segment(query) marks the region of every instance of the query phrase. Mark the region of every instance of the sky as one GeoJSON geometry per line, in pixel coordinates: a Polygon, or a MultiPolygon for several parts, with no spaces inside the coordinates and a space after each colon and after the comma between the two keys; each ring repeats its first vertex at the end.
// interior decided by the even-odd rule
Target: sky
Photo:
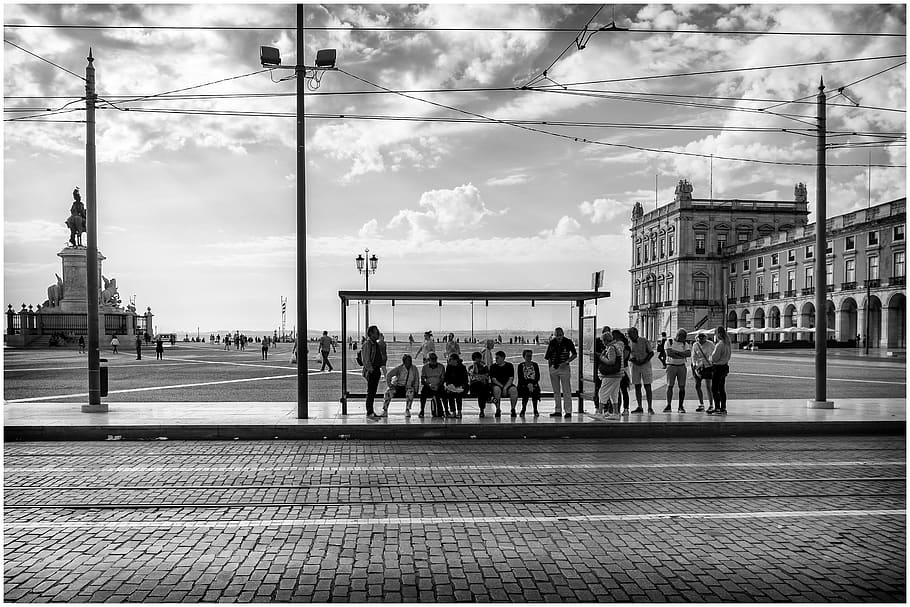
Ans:
{"type": "MultiPolygon", "coordinates": [[[[312,65],[318,48],[336,48],[338,71],[322,72],[318,88],[306,94],[307,327],[311,330],[340,329],[339,291],[365,288],[353,259],[366,248],[380,259],[371,290],[590,290],[592,272],[604,269],[610,298],[599,303],[598,321],[625,327],[630,303],[630,214],[636,201],[649,209],[671,202],[677,180],[689,179],[696,197],[791,200],[796,182],[806,183],[813,220],[816,185],[815,97],[821,77],[827,89],[829,142],[847,145],[828,150],[828,215],[835,215],[868,205],[870,162],[872,204],[906,196],[905,135],[906,79],[905,37],[807,35],[811,32],[906,33],[905,5],[833,5],[432,4],[306,5],[305,64],[312,65]],[[802,36],[707,32],[805,32],[802,36]],[[835,63],[745,70],[750,68],[822,61],[835,63]],[[612,23],[635,31],[595,31],[612,23]]],[[[149,4],[4,4],[4,39],[4,46],[4,303],[41,304],[59,266],[74,186],[85,192],[85,124],[42,120],[84,120],[83,76],[91,47],[97,79],[97,207],[104,276],[116,278],[122,301],[152,308],[159,333],[280,328],[282,296],[287,298],[286,329],[297,326],[295,82],[286,70],[264,71],[259,63],[259,45],[277,47],[284,65],[296,64],[295,5],[149,4]],[[171,26],[175,29],[22,28],[9,25],[171,26]],[[180,29],[189,26],[239,26],[246,29],[180,29]],[[76,111],[22,120],[65,107],[76,111]]],[[[470,305],[398,304],[371,305],[371,321],[403,331],[467,329],[471,318],[470,305]]],[[[542,329],[574,321],[570,307],[522,304],[474,308],[476,328],[542,329]]],[[[347,322],[356,328],[356,305],[347,322]]]]}

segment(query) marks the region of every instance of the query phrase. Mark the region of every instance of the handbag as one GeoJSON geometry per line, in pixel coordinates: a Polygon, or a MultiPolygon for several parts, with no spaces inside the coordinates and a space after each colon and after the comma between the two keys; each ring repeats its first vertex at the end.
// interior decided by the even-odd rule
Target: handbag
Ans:
{"type": "MultiPolygon", "coordinates": [[[[601,375],[608,376],[618,374],[622,367],[622,354],[618,354],[612,363],[605,360],[606,351],[599,356],[598,370],[601,375]]],[[[612,345],[608,347],[612,348],[612,345]]]]}
{"type": "Polygon", "coordinates": [[[703,375],[702,372],[704,368],[711,367],[711,364],[707,361],[707,357],[705,355],[698,342],[696,341],[694,345],[697,347],[702,356],[705,361],[705,364],[703,368],[696,368],[693,362],[691,366],[693,377],[697,380],[701,379],[703,375]]]}

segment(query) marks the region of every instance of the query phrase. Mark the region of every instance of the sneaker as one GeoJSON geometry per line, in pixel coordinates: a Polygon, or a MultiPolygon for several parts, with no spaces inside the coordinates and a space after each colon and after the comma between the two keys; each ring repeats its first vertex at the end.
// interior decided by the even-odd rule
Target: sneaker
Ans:
{"type": "Polygon", "coordinates": [[[678,412],[681,413],[686,413],[686,411],[684,407],[680,406],[678,409],[678,412]]]}
{"type": "Polygon", "coordinates": [[[485,417],[485,415],[484,411],[480,411],[479,416],[481,418],[485,417]]]}
{"type": "Polygon", "coordinates": [[[424,417],[424,413],[422,410],[418,415],[419,418],[423,418],[424,417]]]}
{"type": "Polygon", "coordinates": [[[717,412],[717,410],[713,409],[708,409],[706,412],[707,415],[715,415],[717,412]]]}
{"type": "Polygon", "coordinates": [[[623,416],[627,416],[631,413],[630,412],[628,408],[624,408],[626,409],[623,409],[622,414],[623,416]]]}
{"type": "Polygon", "coordinates": [[[668,405],[662,412],[664,413],[668,413],[672,412],[672,407],[668,405]]]}
{"type": "Polygon", "coordinates": [[[501,417],[501,411],[499,410],[497,410],[494,415],[494,417],[498,418],[501,417]]]}
{"type": "Polygon", "coordinates": [[[651,415],[655,414],[655,412],[653,408],[649,408],[648,410],[648,414],[651,415]]]}
{"type": "Polygon", "coordinates": [[[539,417],[540,414],[539,413],[536,409],[533,414],[535,418],[536,417],[539,417]]]}
{"type": "Polygon", "coordinates": [[[526,413],[526,410],[524,409],[522,409],[519,414],[520,416],[524,417],[526,413]]]}
{"type": "Polygon", "coordinates": [[[636,414],[642,414],[644,413],[644,409],[643,408],[639,406],[639,407],[631,411],[631,413],[636,414]]]}
{"type": "Polygon", "coordinates": [[[705,407],[703,405],[699,405],[696,410],[696,412],[703,412],[705,411],[705,407]]]}
{"type": "Polygon", "coordinates": [[[562,417],[562,413],[560,412],[555,412],[551,414],[550,413],[550,417],[562,417]]]}
{"type": "Polygon", "coordinates": [[[722,415],[726,416],[727,414],[727,410],[725,409],[723,409],[719,411],[716,413],[722,415]]]}
{"type": "Polygon", "coordinates": [[[566,418],[570,418],[572,417],[572,413],[570,412],[566,413],[565,413],[563,417],[566,418]]]}
{"type": "Polygon", "coordinates": [[[405,413],[405,417],[409,417],[411,416],[411,412],[410,409],[406,409],[405,413]]]}

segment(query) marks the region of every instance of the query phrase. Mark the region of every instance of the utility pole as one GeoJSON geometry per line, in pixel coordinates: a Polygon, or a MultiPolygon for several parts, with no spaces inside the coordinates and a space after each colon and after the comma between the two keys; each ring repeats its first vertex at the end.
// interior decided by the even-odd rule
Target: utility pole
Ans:
{"type": "Polygon", "coordinates": [[[81,407],[82,412],[108,412],[108,404],[101,404],[101,384],[100,361],[98,250],[97,225],[96,151],[95,144],[95,106],[96,100],[94,59],[90,48],[86,70],[86,166],[87,248],[86,252],[88,357],[88,369],[89,397],[88,404],[81,407]]]}
{"type": "Polygon", "coordinates": [[[826,100],[823,81],[820,77],[819,91],[817,98],[817,178],[816,193],[817,197],[816,210],[815,278],[816,336],[815,379],[815,400],[808,403],[810,408],[834,409],[834,402],[826,400],[826,364],[827,332],[826,297],[827,284],[826,261],[826,100]]]}
{"type": "Polygon", "coordinates": [[[297,26],[296,59],[297,137],[297,227],[297,315],[301,328],[297,336],[298,352],[297,379],[298,419],[308,419],[307,328],[308,322],[307,318],[306,225],[306,183],[305,134],[305,108],[304,97],[306,78],[304,55],[304,4],[296,4],[297,26]]]}

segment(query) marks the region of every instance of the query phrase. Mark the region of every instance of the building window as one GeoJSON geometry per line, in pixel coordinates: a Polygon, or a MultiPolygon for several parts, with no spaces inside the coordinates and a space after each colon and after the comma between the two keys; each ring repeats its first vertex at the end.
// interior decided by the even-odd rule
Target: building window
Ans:
{"type": "Polygon", "coordinates": [[[789,270],[787,276],[787,290],[790,291],[795,290],[796,287],[795,282],[795,271],[789,270]]]}
{"type": "Polygon", "coordinates": [[[660,254],[661,258],[665,257],[666,255],[666,247],[665,249],[666,240],[663,236],[660,239],[660,254]]]}
{"type": "Polygon", "coordinates": [[[827,240],[826,243],[826,254],[833,254],[833,241],[831,240],[827,240]]]}
{"type": "Polygon", "coordinates": [[[763,275],[759,274],[756,278],[756,295],[760,295],[764,294],[763,275]]]}
{"type": "Polygon", "coordinates": [[[893,276],[898,277],[905,275],[905,253],[903,251],[894,253],[893,260],[893,276]]]}
{"type": "Polygon", "coordinates": [[[704,233],[695,233],[695,254],[704,254],[706,251],[706,237],[704,233]]]}
{"type": "Polygon", "coordinates": [[[735,262],[731,262],[730,267],[730,272],[731,274],[735,274],[736,272],[736,264],[735,262]]]}
{"type": "Polygon", "coordinates": [[[648,248],[646,243],[644,246],[644,253],[643,260],[644,258],[644,263],[647,263],[648,261],[648,248]]]}
{"type": "Polygon", "coordinates": [[[775,293],[779,293],[779,273],[774,271],[771,275],[771,292],[775,293]]]}
{"type": "Polygon", "coordinates": [[[805,288],[810,288],[814,287],[814,268],[810,266],[805,268],[805,288]]]}
{"type": "Polygon", "coordinates": [[[750,264],[749,259],[744,259],[743,262],[743,271],[748,271],[750,268],[750,264]]]}
{"type": "Polygon", "coordinates": [[[868,257],[868,279],[873,280],[879,279],[879,257],[876,255],[868,257]]]}
{"type": "Polygon", "coordinates": [[[729,290],[728,297],[731,298],[735,298],[736,296],[736,281],[737,280],[733,279],[729,281],[729,290]]]}
{"type": "Polygon", "coordinates": [[[639,303],[639,289],[638,287],[634,287],[633,292],[633,306],[637,306],[639,303]]]}
{"type": "Polygon", "coordinates": [[[791,249],[789,250],[788,251],[788,262],[794,262],[796,258],[795,253],[795,249],[791,249]]]}
{"type": "Polygon", "coordinates": [[[743,243],[748,241],[749,239],[749,233],[747,232],[738,232],[737,237],[738,244],[739,243],[743,243]]]}
{"type": "Polygon", "coordinates": [[[749,296],[750,291],[749,290],[749,282],[750,282],[748,278],[744,278],[742,282],[743,288],[743,296],[749,296]]]}
{"type": "Polygon", "coordinates": [[[893,227],[893,241],[904,241],[904,225],[898,225],[893,227]]]}
{"type": "Polygon", "coordinates": [[[771,256],[771,266],[775,266],[779,265],[779,253],[772,253],[771,256]]]}
{"type": "Polygon", "coordinates": [[[662,283],[658,283],[658,290],[657,299],[660,303],[664,301],[664,284],[661,282],[662,283]]]}
{"type": "Polygon", "coordinates": [[[707,290],[706,286],[707,284],[706,280],[702,279],[696,279],[694,282],[694,294],[696,300],[706,300],[707,296],[706,294],[707,290]]]}
{"type": "Polygon", "coordinates": [[[848,236],[846,237],[845,238],[845,249],[846,251],[850,251],[855,249],[855,236],[848,236]]]}
{"type": "Polygon", "coordinates": [[[673,300],[675,299],[673,293],[673,281],[669,279],[668,279],[666,283],[666,291],[667,299],[669,300],[673,300]]]}
{"type": "Polygon", "coordinates": [[[855,259],[849,259],[845,261],[845,282],[851,283],[856,281],[855,266],[855,259]]]}
{"type": "Polygon", "coordinates": [[[879,236],[878,231],[870,231],[868,234],[868,245],[870,246],[879,245],[879,236]]]}
{"type": "Polygon", "coordinates": [[[826,285],[834,285],[834,268],[833,263],[826,263],[826,285]]]}
{"type": "Polygon", "coordinates": [[[651,242],[652,254],[651,256],[653,260],[657,260],[657,240],[656,238],[652,238],[651,242]]]}
{"type": "Polygon", "coordinates": [[[642,247],[638,246],[636,248],[636,264],[640,265],[642,263],[641,248],[642,247]]]}
{"type": "Polygon", "coordinates": [[[721,254],[726,246],[727,234],[717,234],[717,254],[721,254]]]}
{"type": "Polygon", "coordinates": [[[758,256],[757,259],[757,264],[756,264],[759,269],[764,267],[764,260],[763,256],[758,256]]]}
{"type": "Polygon", "coordinates": [[[814,255],[814,246],[810,245],[804,247],[804,257],[805,259],[809,259],[813,257],[814,255]]]}

